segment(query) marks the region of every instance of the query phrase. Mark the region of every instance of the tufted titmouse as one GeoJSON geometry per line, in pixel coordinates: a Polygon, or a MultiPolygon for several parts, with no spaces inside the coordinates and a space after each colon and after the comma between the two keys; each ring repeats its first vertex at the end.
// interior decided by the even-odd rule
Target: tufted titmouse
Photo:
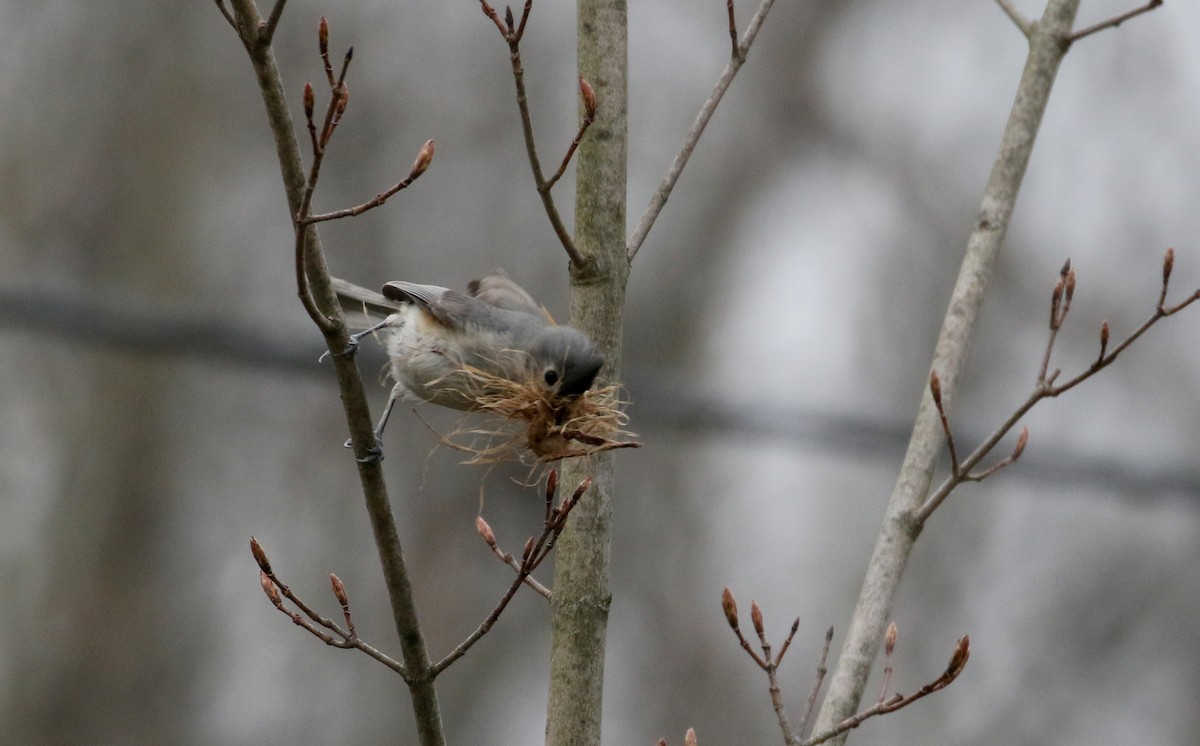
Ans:
{"type": "Polygon", "coordinates": [[[413,397],[458,410],[470,410],[478,407],[478,392],[467,377],[455,374],[473,368],[490,375],[522,383],[533,382],[553,397],[569,401],[589,390],[605,360],[590,339],[574,327],[555,325],[529,294],[499,269],[469,284],[466,293],[435,286],[396,281],[385,283],[381,295],[336,278],[333,283],[338,296],[349,305],[363,307],[376,314],[388,314],[385,320],[351,337],[354,344],[369,333],[384,332],[395,386],[376,432],[381,433],[397,399],[413,397]]]}

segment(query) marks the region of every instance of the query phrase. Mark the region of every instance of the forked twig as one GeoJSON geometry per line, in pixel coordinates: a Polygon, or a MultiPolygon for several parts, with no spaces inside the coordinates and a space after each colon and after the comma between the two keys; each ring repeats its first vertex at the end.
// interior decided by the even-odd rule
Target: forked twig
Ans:
{"type": "Polygon", "coordinates": [[[803,742],[803,746],[816,746],[860,725],[869,718],[899,710],[926,696],[946,688],[962,673],[970,654],[969,635],[958,639],[946,670],[936,679],[915,692],[907,696],[896,694],[842,721],[832,728],[814,736],[803,742]]]}
{"type": "MultiPolygon", "coordinates": [[[[1052,292],[1049,335],[1033,391],[992,434],[987,437],[974,451],[959,463],[953,450],[951,474],[927,499],[913,517],[922,525],[962,481],[981,481],[1019,458],[1028,440],[1028,428],[1023,428],[1011,455],[995,465],[977,473],[973,470],[1039,401],[1059,396],[1085,381],[1114,362],[1120,354],[1158,322],[1183,310],[1200,298],[1199,289],[1178,303],[1169,307],[1166,302],[1174,260],[1174,249],[1168,249],[1163,258],[1161,288],[1154,313],[1118,345],[1109,349],[1109,324],[1105,322],[1101,325],[1099,354],[1089,367],[1067,381],[1059,383],[1060,369],[1048,370],[1058,331],[1067,317],[1075,286],[1075,272],[1068,261],[1064,266],[1052,292]]],[[[953,437],[936,386],[936,371],[931,377],[931,393],[943,423],[948,445],[953,449],[953,437]]]]}
{"type": "Polygon", "coordinates": [[[504,22],[486,0],[480,0],[480,6],[483,13],[490,18],[509,47],[511,65],[516,91],[516,95],[528,157],[538,193],[541,198],[551,226],[573,265],[582,267],[583,259],[561,217],[550,191],[553,186],[561,177],[585,132],[595,119],[596,99],[591,87],[581,77],[580,86],[585,108],[585,115],[579,131],[569,148],[558,170],[549,181],[545,178],[535,141],[528,97],[524,81],[524,74],[520,45],[532,7],[532,0],[526,0],[519,23],[515,23],[510,8],[506,9],[504,22]]]}
{"type": "Polygon", "coordinates": [[[731,33],[735,38],[730,59],[709,96],[703,104],[686,136],[680,149],[655,193],[651,197],[646,209],[632,233],[626,248],[628,260],[632,262],[666,203],[682,171],[687,164],[702,134],[733,79],[742,66],[774,0],[762,0],[751,20],[740,42],[736,42],[736,27],[733,17],[733,0],[728,0],[731,33]]]}
{"type": "MultiPolygon", "coordinates": [[[[530,537],[526,542],[518,572],[508,589],[491,612],[472,633],[443,658],[430,668],[434,677],[461,657],[490,630],[522,584],[550,553],[565,526],[568,515],[578,503],[591,484],[591,478],[585,478],[570,497],[563,499],[558,506],[548,510],[541,535],[536,538],[530,537]]],[[[557,485],[557,474],[552,470],[547,481],[548,500],[552,501],[557,485]]],[[[477,527],[481,524],[491,533],[490,527],[479,518],[477,527]]]]}
{"type": "Polygon", "coordinates": [[[342,627],[328,618],[322,616],[300,598],[275,575],[265,551],[257,540],[251,537],[251,551],[260,570],[260,582],[265,593],[275,608],[326,644],[338,648],[359,650],[396,672],[408,682],[410,676],[404,665],[360,639],[353,625],[348,596],[344,583],[334,574],[330,575],[333,592],[342,610],[346,628],[342,627]],[[298,608],[299,612],[289,609],[283,602],[284,597],[298,608]]]}

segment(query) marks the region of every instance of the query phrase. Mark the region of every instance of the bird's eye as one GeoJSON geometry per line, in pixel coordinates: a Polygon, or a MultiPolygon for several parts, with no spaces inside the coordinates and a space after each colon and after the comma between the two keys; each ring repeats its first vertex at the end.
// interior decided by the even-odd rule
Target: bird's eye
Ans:
{"type": "Polygon", "coordinates": [[[553,386],[559,381],[559,375],[557,371],[553,369],[547,369],[544,374],[544,380],[548,386],[553,386]]]}

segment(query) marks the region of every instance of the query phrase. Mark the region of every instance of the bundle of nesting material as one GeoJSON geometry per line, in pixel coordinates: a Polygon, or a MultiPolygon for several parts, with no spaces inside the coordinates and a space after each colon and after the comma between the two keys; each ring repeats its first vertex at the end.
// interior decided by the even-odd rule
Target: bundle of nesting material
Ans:
{"type": "Polygon", "coordinates": [[[640,443],[630,439],[636,436],[623,428],[628,423],[616,386],[593,388],[576,397],[560,397],[533,378],[517,380],[469,365],[446,375],[457,380],[445,382],[472,399],[471,411],[492,415],[481,422],[464,422],[449,435],[438,435],[445,445],[471,455],[466,463],[489,464],[510,461],[525,461],[528,454],[532,454],[540,464],[620,448],[640,447],[640,443]]]}

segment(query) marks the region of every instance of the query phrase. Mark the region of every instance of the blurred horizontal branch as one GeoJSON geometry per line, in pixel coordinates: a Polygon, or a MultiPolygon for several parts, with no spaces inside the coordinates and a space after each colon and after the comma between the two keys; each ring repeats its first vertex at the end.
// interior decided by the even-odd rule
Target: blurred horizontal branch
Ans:
{"type": "MultiPolygon", "coordinates": [[[[270,322],[252,325],[238,320],[215,318],[209,308],[154,305],[144,299],[80,298],[63,292],[0,287],[0,328],[59,338],[91,346],[132,353],[199,359],[207,362],[307,375],[333,375],[330,368],[317,362],[325,344],[315,333],[272,327],[270,322]]],[[[897,461],[904,455],[910,426],[903,417],[890,418],[821,410],[801,405],[769,407],[698,394],[672,384],[668,375],[633,369],[626,376],[631,415],[639,431],[667,429],[693,434],[732,433],[767,438],[842,455],[897,461]]],[[[1143,501],[1171,496],[1188,498],[1200,507],[1200,469],[1177,465],[1144,463],[1119,452],[1096,454],[1043,443],[1023,455],[1020,467],[1010,475],[1055,483],[1102,488],[1143,501]]],[[[367,369],[381,368],[387,360],[382,347],[365,344],[360,351],[367,369]]],[[[965,425],[961,436],[971,441],[978,437],[965,425]]]]}

